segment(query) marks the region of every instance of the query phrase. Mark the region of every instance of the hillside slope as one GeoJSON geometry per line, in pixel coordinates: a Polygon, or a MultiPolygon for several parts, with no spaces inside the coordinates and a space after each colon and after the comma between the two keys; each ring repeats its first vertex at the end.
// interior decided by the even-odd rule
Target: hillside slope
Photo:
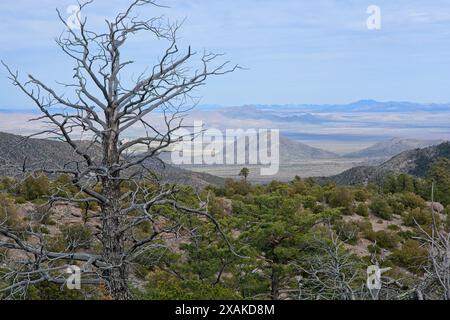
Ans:
{"type": "MultiPolygon", "coordinates": [[[[280,164],[287,164],[311,160],[320,160],[337,159],[340,157],[338,154],[314,147],[310,146],[299,141],[290,139],[280,134],[279,141],[279,146],[280,164]]],[[[270,143],[269,145],[270,137],[266,141],[268,146],[260,145],[262,139],[251,140],[252,145],[250,145],[249,137],[240,137],[236,143],[236,141],[232,142],[230,141],[224,145],[223,149],[219,152],[217,158],[221,159],[225,162],[227,152],[234,149],[234,154],[236,155],[238,151],[238,146],[245,142],[245,154],[246,164],[250,165],[255,163],[249,163],[249,154],[250,150],[255,150],[260,154],[270,154],[270,143]]],[[[169,153],[162,154],[160,158],[169,163],[171,162],[171,157],[169,153]]],[[[203,163],[199,165],[194,164],[188,165],[188,167],[204,167],[203,163]]],[[[206,148],[209,144],[205,143],[202,148],[206,148]]]]}
{"type": "MultiPolygon", "coordinates": [[[[319,148],[313,147],[299,141],[290,139],[280,134],[279,139],[279,146],[280,164],[286,164],[300,161],[311,160],[336,159],[339,158],[339,155],[319,148]]],[[[258,151],[263,153],[265,152],[269,155],[268,146],[258,145],[258,151]]],[[[247,155],[249,150],[249,142],[246,138],[246,149],[247,155]]],[[[256,141],[253,143],[257,144],[259,142],[256,141]]],[[[269,137],[266,141],[270,141],[269,137]]]]}
{"type": "Polygon", "coordinates": [[[318,148],[312,147],[308,145],[301,142],[289,139],[283,136],[280,136],[280,151],[281,163],[286,163],[304,160],[312,160],[331,159],[335,159],[339,157],[337,154],[318,148]]]}
{"type": "Polygon", "coordinates": [[[412,139],[394,138],[387,141],[381,142],[362,150],[346,154],[342,157],[349,158],[377,158],[392,157],[397,155],[405,151],[413,150],[419,148],[424,148],[442,143],[444,141],[434,140],[424,140],[412,139]]]}
{"type": "MultiPolygon", "coordinates": [[[[63,167],[68,164],[77,161],[81,161],[80,156],[78,156],[68,144],[59,141],[44,139],[28,139],[24,137],[7,133],[0,132],[0,176],[13,175],[15,170],[20,170],[24,165],[29,169],[51,169],[63,167]]],[[[145,167],[154,172],[160,177],[163,182],[176,183],[191,185],[195,187],[203,187],[210,184],[216,184],[220,185],[224,183],[223,179],[209,174],[193,172],[172,166],[155,159],[150,159],[145,163],[145,167]]],[[[94,145],[90,152],[95,159],[98,149],[94,145]]],[[[88,143],[82,142],[78,142],[82,145],[88,143]]]]}
{"type": "Polygon", "coordinates": [[[319,181],[324,182],[334,182],[341,185],[348,185],[361,184],[367,182],[381,182],[387,175],[405,173],[420,177],[425,176],[434,160],[440,157],[450,158],[450,142],[445,142],[438,145],[425,148],[406,151],[394,157],[378,166],[365,166],[352,168],[338,175],[326,178],[319,178],[319,181]]]}

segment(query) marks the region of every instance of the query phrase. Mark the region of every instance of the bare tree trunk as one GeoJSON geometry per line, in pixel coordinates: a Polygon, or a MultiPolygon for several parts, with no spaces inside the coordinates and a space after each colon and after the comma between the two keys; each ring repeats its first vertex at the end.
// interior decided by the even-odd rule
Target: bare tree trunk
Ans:
{"type": "Polygon", "coordinates": [[[127,264],[124,259],[125,255],[124,246],[124,239],[122,235],[118,233],[121,225],[120,211],[118,199],[120,186],[116,183],[111,183],[111,181],[105,181],[104,188],[105,194],[111,203],[102,207],[102,216],[103,220],[102,227],[102,233],[103,251],[102,255],[105,262],[106,262],[113,267],[104,270],[102,274],[103,279],[106,281],[112,297],[117,300],[124,300],[132,298],[127,285],[128,277],[128,271],[127,264]]]}
{"type": "Polygon", "coordinates": [[[271,281],[271,296],[272,300],[279,300],[279,276],[275,266],[272,266],[271,281]]]}
{"type": "MultiPolygon", "coordinates": [[[[102,207],[102,223],[103,259],[113,267],[105,270],[102,275],[106,282],[112,298],[116,300],[127,300],[132,298],[128,285],[129,272],[125,258],[125,240],[123,234],[119,231],[123,224],[121,214],[120,193],[120,174],[116,172],[109,173],[102,181],[103,193],[107,201],[102,207]]],[[[112,132],[105,137],[103,145],[104,153],[103,165],[110,171],[114,166],[119,164],[118,139],[116,132],[118,127],[114,119],[113,115],[106,113],[109,118],[108,122],[112,132]]]]}

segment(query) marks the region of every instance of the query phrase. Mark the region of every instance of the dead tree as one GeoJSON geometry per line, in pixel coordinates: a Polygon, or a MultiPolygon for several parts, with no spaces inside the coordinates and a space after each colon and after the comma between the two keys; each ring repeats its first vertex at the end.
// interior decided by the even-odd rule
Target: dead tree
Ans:
{"type": "Polygon", "coordinates": [[[428,234],[425,239],[428,248],[430,265],[426,269],[426,277],[423,286],[419,286],[417,290],[418,296],[423,296],[424,294],[430,298],[435,298],[445,300],[450,300],[450,233],[443,230],[439,230],[430,235],[428,234]],[[426,294],[428,290],[430,294],[426,294]]]}
{"type": "Polygon", "coordinates": [[[338,235],[328,225],[329,233],[329,239],[315,239],[312,244],[315,253],[308,262],[306,266],[299,267],[299,271],[305,276],[298,276],[300,294],[299,299],[324,300],[353,300],[357,299],[357,283],[359,272],[352,253],[348,252],[345,248],[345,243],[339,239],[338,235]]]}
{"type": "MultiPolygon", "coordinates": [[[[424,268],[425,273],[423,281],[416,287],[416,296],[420,299],[433,299],[450,300],[450,230],[445,225],[438,214],[435,214],[434,205],[432,205],[432,219],[431,230],[424,230],[416,221],[416,224],[422,235],[417,239],[423,242],[427,248],[429,264],[424,268]]],[[[432,204],[434,203],[434,182],[432,183],[431,198],[432,204]]]]}
{"type": "MultiPolygon", "coordinates": [[[[312,242],[311,247],[315,253],[301,266],[297,267],[300,273],[297,278],[299,289],[299,293],[298,298],[303,300],[390,300],[411,299],[415,291],[407,287],[399,280],[389,277],[385,275],[381,275],[380,279],[381,289],[372,291],[367,288],[366,280],[365,264],[350,251],[346,247],[346,242],[340,240],[340,234],[335,232],[329,223],[327,227],[329,234],[326,238],[317,238],[312,242]]],[[[373,265],[378,265],[377,259],[373,256],[372,261],[373,265]]]]}
{"type": "MultiPolygon", "coordinates": [[[[39,169],[52,176],[69,175],[82,196],[73,197],[57,195],[51,197],[48,203],[81,203],[96,202],[100,208],[99,218],[101,222],[98,236],[102,249],[99,254],[72,252],[49,252],[41,241],[26,242],[6,226],[0,224],[0,247],[24,252],[31,259],[22,263],[23,269],[16,273],[14,284],[6,289],[15,290],[42,281],[61,283],[62,279],[53,275],[55,271],[63,269],[64,263],[77,263],[82,265],[84,270],[93,270],[106,285],[113,299],[131,299],[128,281],[130,272],[129,267],[135,258],[164,233],[173,232],[175,228],[163,229],[158,228],[158,212],[153,208],[164,205],[170,206],[180,212],[192,215],[202,215],[212,219],[207,210],[207,204],[203,201],[199,208],[191,208],[176,201],[177,187],[172,186],[149,190],[140,181],[150,171],[146,164],[178,140],[175,132],[183,126],[183,117],[197,101],[192,95],[195,89],[204,85],[208,77],[226,74],[235,70],[238,66],[229,66],[229,62],[217,63],[218,54],[206,53],[195,59],[198,55],[189,48],[181,51],[177,45],[177,32],[181,25],[168,23],[162,18],[141,19],[135,12],[145,6],[158,6],[153,0],[135,0],[112,20],[106,20],[106,29],[102,31],[89,30],[87,18],[79,18],[79,28],[71,29],[58,10],[58,15],[67,31],[57,39],[57,44],[74,64],[73,83],[61,84],[63,89],[71,94],[61,94],[58,89],[48,85],[31,75],[23,82],[19,75],[4,63],[13,83],[33,101],[43,114],[35,120],[44,121],[47,126],[40,134],[46,134],[57,138],[70,146],[74,154],[74,162],[55,168],[48,167],[39,169]],[[124,59],[123,49],[130,38],[139,33],[147,33],[166,43],[167,48],[160,58],[158,63],[135,79],[127,71],[133,61],[124,59]],[[137,239],[132,231],[144,222],[150,222],[153,226],[153,232],[147,239],[137,239]],[[145,132],[142,136],[128,140],[128,132],[139,127],[145,132]],[[120,189],[125,183],[134,186],[132,191],[124,193],[120,189]],[[158,123],[151,121],[159,116],[162,120],[158,123]]],[[[80,4],[82,14],[92,1],[80,4]]],[[[96,283],[97,279],[85,279],[84,283],[96,283]]],[[[39,234],[33,232],[33,237],[40,238],[39,234]]]]}

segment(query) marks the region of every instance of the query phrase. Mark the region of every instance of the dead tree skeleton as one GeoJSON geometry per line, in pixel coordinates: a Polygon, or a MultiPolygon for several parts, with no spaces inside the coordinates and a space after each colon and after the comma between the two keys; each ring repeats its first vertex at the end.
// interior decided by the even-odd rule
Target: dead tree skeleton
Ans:
{"type": "Polygon", "coordinates": [[[425,299],[435,299],[450,300],[450,229],[443,224],[440,216],[434,211],[434,193],[435,183],[432,181],[431,194],[431,204],[432,218],[431,231],[424,230],[420,224],[416,222],[417,227],[421,232],[421,236],[416,238],[422,242],[427,250],[429,263],[424,269],[425,274],[423,279],[416,289],[415,294],[420,300],[425,299]]]}
{"type": "Polygon", "coordinates": [[[324,299],[341,300],[356,300],[357,291],[354,287],[358,276],[358,270],[351,253],[346,251],[344,247],[345,243],[339,239],[338,235],[333,231],[331,225],[328,225],[329,236],[329,240],[321,239],[315,239],[312,244],[312,247],[317,250],[317,254],[312,257],[308,267],[298,267],[300,272],[306,275],[306,279],[302,276],[298,276],[299,288],[299,299],[305,299],[320,300],[324,299]]]}
{"type": "MultiPolygon", "coordinates": [[[[130,262],[164,233],[174,232],[176,224],[168,229],[159,229],[157,222],[159,213],[152,208],[165,205],[187,214],[203,215],[215,222],[209,214],[205,202],[198,208],[191,208],[176,201],[177,188],[160,186],[159,190],[148,190],[139,182],[148,169],[145,165],[148,160],[156,157],[179,139],[175,132],[183,126],[183,116],[196,101],[191,92],[203,85],[209,77],[231,73],[239,66],[229,66],[228,62],[216,64],[218,54],[204,53],[199,60],[200,66],[194,68],[190,63],[197,55],[189,47],[184,53],[177,47],[177,31],[181,25],[166,23],[162,18],[140,19],[135,12],[145,6],[158,6],[152,0],[134,0],[125,11],[120,13],[113,20],[106,20],[106,31],[98,32],[88,29],[88,18],[79,19],[79,30],[71,29],[58,10],[59,18],[68,30],[56,40],[60,48],[75,64],[73,76],[74,83],[62,84],[63,88],[72,92],[73,97],[67,97],[30,74],[25,82],[20,79],[19,74],[4,64],[13,83],[34,102],[43,115],[36,119],[45,122],[49,127],[39,133],[53,136],[69,145],[74,153],[74,162],[57,168],[42,168],[43,172],[53,176],[69,175],[82,196],[73,197],[57,195],[50,197],[49,203],[85,203],[94,202],[99,205],[101,224],[98,237],[103,250],[99,254],[72,252],[49,252],[41,241],[27,242],[6,226],[0,224],[0,247],[22,251],[33,259],[24,262],[14,277],[16,281],[7,289],[14,291],[41,281],[60,283],[63,279],[53,275],[65,265],[76,263],[81,264],[83,270],[94,270],[99,279],[84,279],[84,283],[96,283],[103,279],[113,299],[130,299],[131,295],[128,285],[130,262]],[[123,60],[122,50],[131,36],[141,32],[148,33],[169,44],[160,61],[148,72],[144,72],[128,86],[123,80],[127,78],[127,69],[134,61],[123,60]],[[153,233],[147,239],[136,239],[133,235],[133,230],[144,222],[152,222],[153,233]],[[126,141],[128,131],[138,126],[145,130],[144,136],[126,141]],[[150,115],[157,113],[164,119],[161,126],[156,126],[148,120],[150,115]],[[133,191],[125,193],[120,190],[123,183],[134,184],[133,191]],[[79,137],[89,138],[89,143],[79,141],[79,137]],[[145,152],[137,153],[137,147],[145,148],[145,152]]],[[[84,10],[92,1],[80,4],[80,9],[84,10]]],[[[40,239],[39,233],[32,233],[35,238],[40,239]]]]}

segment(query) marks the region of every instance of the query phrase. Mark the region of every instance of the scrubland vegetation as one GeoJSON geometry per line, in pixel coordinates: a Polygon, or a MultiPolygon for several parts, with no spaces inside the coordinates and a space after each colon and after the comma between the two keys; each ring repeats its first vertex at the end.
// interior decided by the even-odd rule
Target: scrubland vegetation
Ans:
{"type": "MultiPolygon", "coordinates": [[[[352,186],[320,185],[311,179],[296,178],[289,183],[273,182],[267,185],[252,185],[243,178],[235,181],[229,180],[221,187],[209,186],[199,194],[189,187],[184,187],[176,196],[178,201],[186,205],[195,206],[207,201],[209,214],[216,220],[217,225],[200,216],[180,214],[172,205],[157,206],[159,217],[157,221],[147,221],[130,235],[137,242],[163,229],[165,234],[139,254],[131,268],[130,287],[135,297],[145,299],[372,299],[365,286],[367,266],[375,264],[392,269],[383,274],[384,287],[377,298],[390,299],[443,299],[448,293],[431,272],[433,253],[424,235],[437,229],[448,234],[450,230],[450,199],[446,190],[450,189],[450,176],[447,169],[448,161],[439,158],[430,170],[427,178],[419,179],[406,175],[388,177],[383,185],[352,186]],[[430,201],[432,180],[436,181],[434,206],[430,201]]],[[[96,253],[100,248],[97,233],[99,207],[95,204],[84,203],[61,206],[47,201],[49,197],[59,193],[67,197],[81,196],[65,175],[53,181],[44,175],[32,175],[20,182],[6,177],[0,180],[0,220],[19,237],[27,237],[30,231],[37,232],[41,235],[45,250],[72,253],[82,250],[96,253]]],[[[41,281],[30,285],[22,297],[30,299],[111,299],[102,283],[95,285],[84,285],[81,291],[70,291],[63,285],[41,281]]],[[[5,288],[10,280],[8,269],[20,257],[15,250],[4,248],[0,251],[1,266],[0,285],[5,288]]],[[[121,186],[122,192],[133,191],[133,186],[125,183],[121,186]]],[[[154,187],[149,181],[145,188],[154,187]]]]}

